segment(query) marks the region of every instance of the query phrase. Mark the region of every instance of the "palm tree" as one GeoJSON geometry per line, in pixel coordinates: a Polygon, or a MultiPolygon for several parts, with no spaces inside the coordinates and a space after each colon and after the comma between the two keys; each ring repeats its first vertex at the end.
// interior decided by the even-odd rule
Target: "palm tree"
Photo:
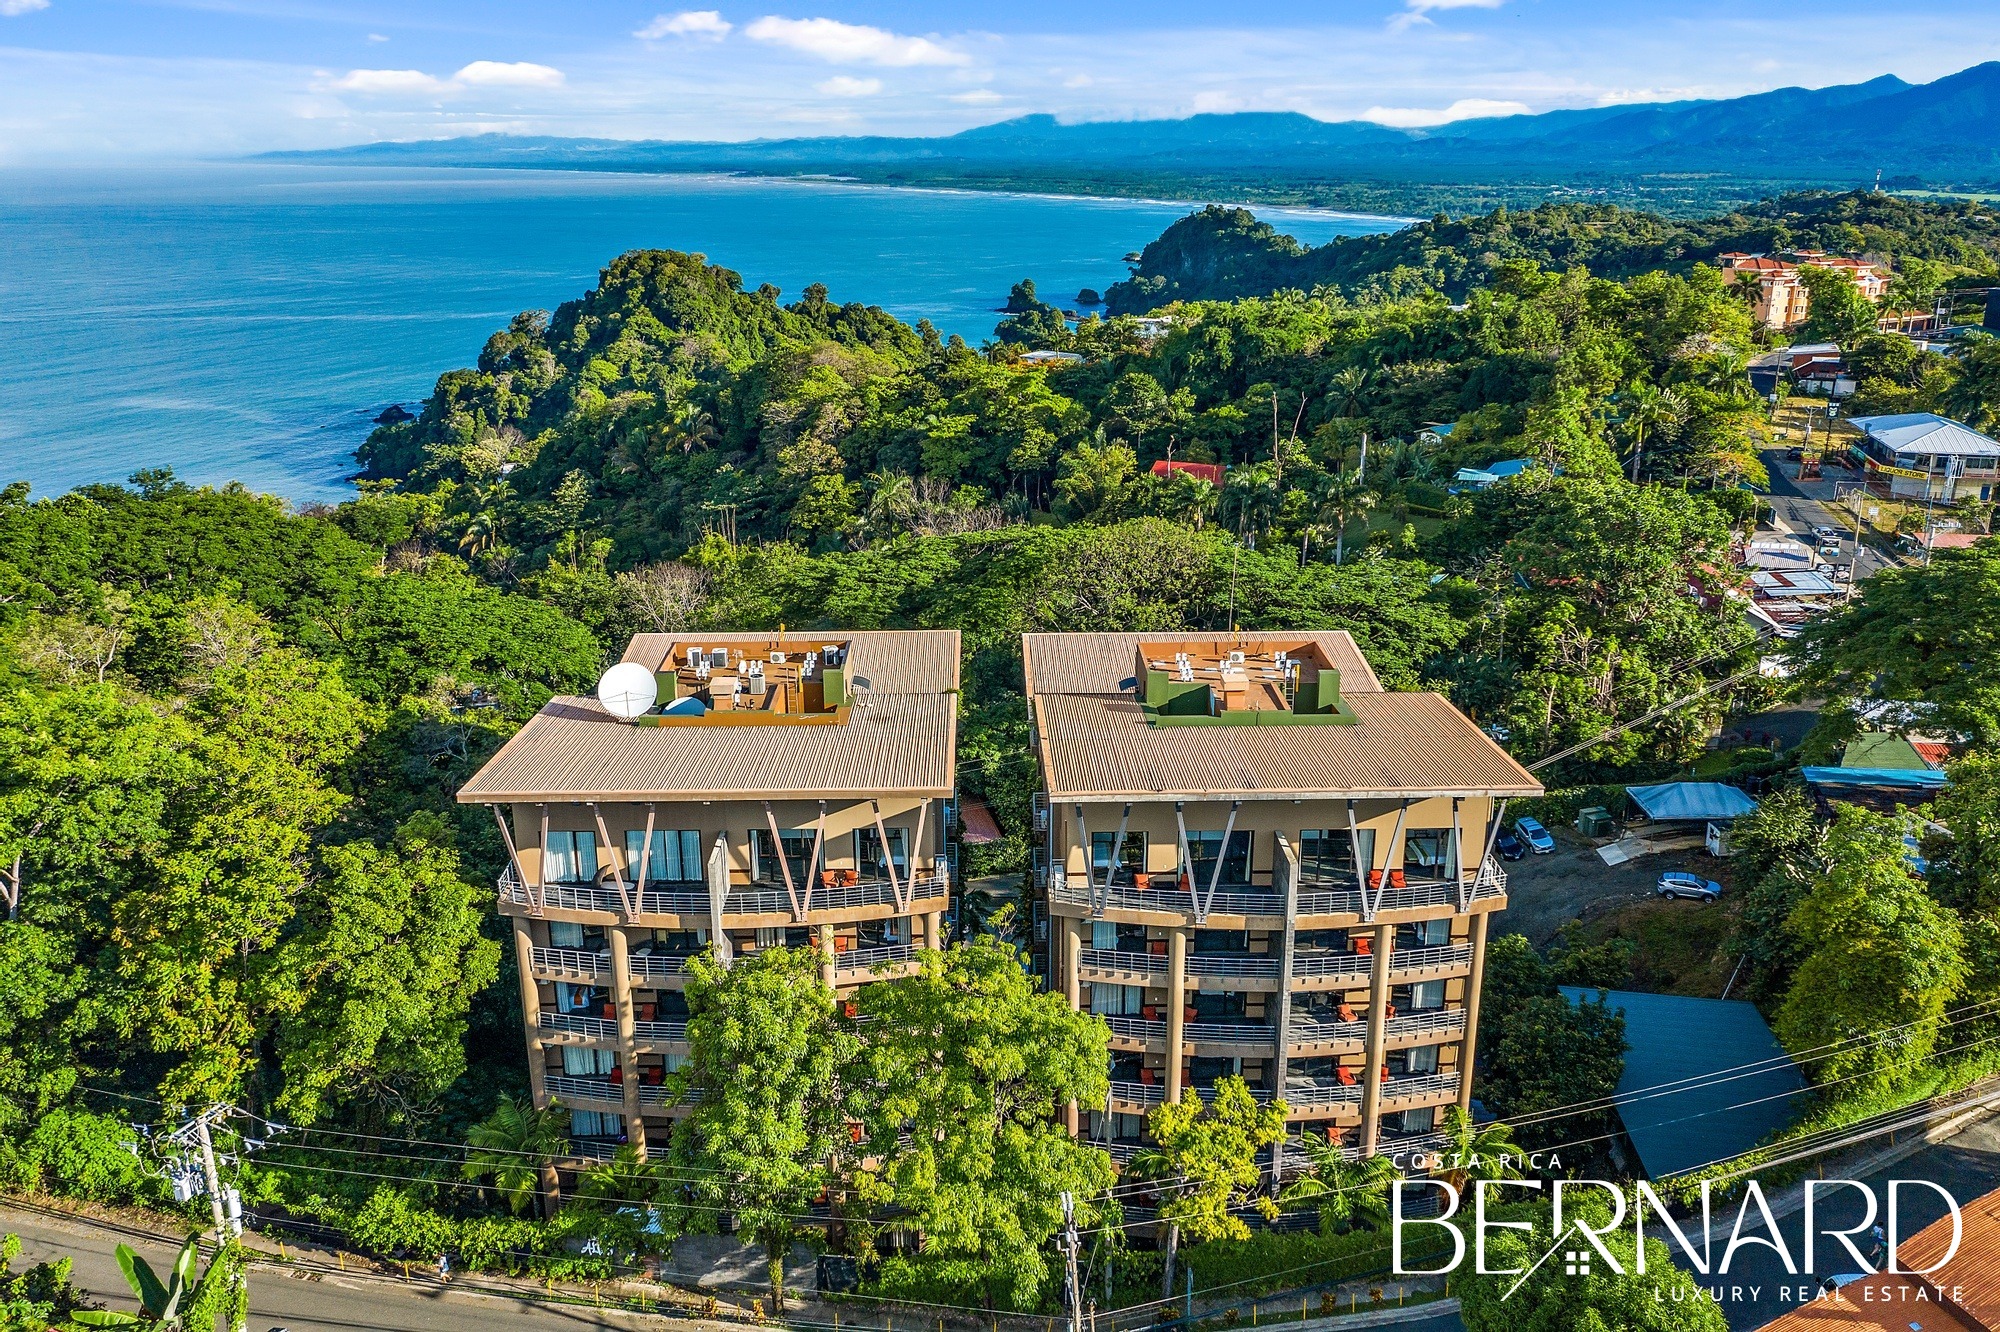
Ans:
{"type": "Polygon", "coordinates": [[[1336,566],[1344,562],[1344,536],[1346,528],[1354,518],[1363,516],[1375,506],[1377,497],[1357,476],[1338,475],[1329,479],[1319,497],[1319,511],[1331,517],[1336,529],[1336,566]]]}
{"type": "Polygon", "coordinates": [[[1671,389],[1661,390],[1650,384],[1640,383],[1627,392],[1623,420],[1626,431],[1633,440],[1632,467],[1632,482],[1638,484],[1645,440],[1648,436],[1670,428],[1685,417],[1686,402],[1671,389]]]}
{"type": "Polygon", "coordinates": [[[1297,1144],[1309,1163],[1303,1171],[1283,1188],[1278,1199],[1281,1206],[1288,1207],[1311,1203],[1318,1206],[1322,1233],[1330,1235],[1351,1229],[1357,1223],[1376,1230],[1386,1228],[1390,1220],[1389,1191],[1403,1176],[1388,1157],[1377,1155],[1351,1159],[1332,1133],[1324,1137],[1306,1133],[1297,1144]]]}
{"type": "Polygon", "coordinates": [[[1447,1110],[1442,1129],[1447,1144],[1438,1152],[1447,1166],[1440,1177],[1462,1192],[1467,1184],[1485,1180],[1520,1179],[1521,1173],[1516,1164],[1523,1156],[1523,1149],[1513,1140],[1508,1126],[1498,1121],[1480,1125],[1461,1107],[1453,1106],[1447,1110]]]}
{"type": "Polygon", "coordinates": [[[659,1201],[664,1190],[665,1176],[659,1164],[641,1158],[636,1147],[628,1143],[621,1146],[610,1160],[598,1163],[584,1173],[579,1184],[578,1197],[614,1210],[622,1206],[650,1207],[659,1201]]]}
{"type": "Polygon", "coordinates": [[[716,442],[720,437],[711,414],[691,402],[684,402],[679,407],[670,426],[672,437],[679,441],[683,454],[688,455],[697,449],[716,442]]]}
{"type": "Polygon", "coordinates": [[[1235,522],[1238,536],[1253,545],[1257,534],[1266,528],[1279,511],[1282,495],[1272,463],[1260,463],[1234,468],[1227,474],[1220,505],[1235,522]]]}
{"type": "Polygon", "coordinates": [[[1350,365],[1335,373],[1329,380],[1330,396],[1342,417],[1355,417],[1367,393],[1373,386],[1373,374],[1367,369],[1360,366],[1350,365]]]}
{"type": "Polygon", "coordinates": [[[1983,336],[1973,340],[1957,363],[1958,375],[1940,397],[1946,411],[1975,430],[1988,430],[2000,421],[2000,337],[1983,336]]]}
{"type": "Polygon", "coordinates": [[[1178,520],[1199,531],[1217,506],[1218,492],[1216,485],[1186,471],[1173,471],[1159,499],[1163,515],[1178,520]]]}
{"type": "Polygon", "coordinates": [[[538,1112],[531,1104],[504,1096],[488,1118],[467,1131],[468,1151],[461,1168],[464,1179],[476,1181],[489,1179],[517,1216],[535,1198],[538,1182],[553,1189],[553,1158],[567,1152],[566,1114],[558,1101],[538,1112]]]}

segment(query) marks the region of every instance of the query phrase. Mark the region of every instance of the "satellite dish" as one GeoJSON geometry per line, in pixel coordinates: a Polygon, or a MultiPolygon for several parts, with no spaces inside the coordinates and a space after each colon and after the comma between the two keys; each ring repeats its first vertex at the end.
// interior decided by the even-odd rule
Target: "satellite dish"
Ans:
{"type": "Polygon", "coordinates": [[[604,673],[597,688],[597,696],[601,704],[615,716],[625,720],[633,720],[644,714],[655,705],[658,695],[658,684],[653,672],[637,662],[620,662],[604,673]]]}

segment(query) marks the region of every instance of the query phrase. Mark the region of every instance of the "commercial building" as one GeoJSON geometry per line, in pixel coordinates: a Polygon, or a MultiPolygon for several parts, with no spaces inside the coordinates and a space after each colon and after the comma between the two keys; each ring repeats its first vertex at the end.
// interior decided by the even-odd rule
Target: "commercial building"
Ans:
{"type": "Polygon", "coordinates": [[[1852,453],[1867,471],[1870,481],[1894,498],[1932,499],[1947,502],[1974,494],[1981,502],[1993,498],[2000,483],[2000,443],[1958,422],[1927,412],[1857,417],[1850,422],[1863,433],[1852,453]]]}
{"type": "Polygon", "coordinates": [[[685,973],[690,957],[711,947],[723,962],[770,946],[817,947],[827,981],[842,990],[912,966],[916,949],[942,947],[952,878],[949,848],[959,674],[959,634],[945,632],[637,635],[594,698],[555,697],[459,792],[459,801],[491,807],[509,852],[498,903],[513,924],[534,1103],[558,1099],[572,1111],[572,1139],[588,1152],[629,1140],[643,1148],[673,1112],[664,1078],[686,1055],[685,973]]]}
{"type": "Polygon", "coordinates": [[[1489,852],[1507,798],[1540,793],[1537,781],[1440,695],[1385,691],[1348,633],[1028,635],[1023,644],[1033,746],[1042,777],[1036,876],[1045,893],[1049,976],[1075,1006],[1103,1015],[1111,1028],[1114,1063],[1109,1111],[1080,1114],[1077,1129],[1122,1155],[1138,1146],[1148,1108],[1235,1074],[1266,1100],[1284,1097],[1296,1125],[1328,1130],[1362,1153],[1430,1132],[1444,1107],[1469,1104],[1488,920],[1506,903],[1506,879],[1489,852]]]}
{"type": "Polygon", "coordinates": [[[1780,331],[1804,323],[1809,313],[1810,295],[1801,279],[1800,269],[1807,266],[1844,273],[1870,303],[1880,302],[1888,287],[1888,274],[1875,262],[1856,258],[1828,255],[1816,250],[1787,251],[1777,257],[1731,251],[1717,256],[1717,262],[1726,278],[1756,287],[1752,314],[1757,328],[1780,331]]]}

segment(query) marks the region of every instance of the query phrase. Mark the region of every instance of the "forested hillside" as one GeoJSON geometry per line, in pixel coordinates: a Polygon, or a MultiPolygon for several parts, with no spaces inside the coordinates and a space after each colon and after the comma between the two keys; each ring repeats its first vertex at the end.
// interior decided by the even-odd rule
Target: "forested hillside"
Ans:
{"type": "Polygon", "coordinates": [[[1991,282],[2000,270],[2000,211],[1976,203],[1934,203],[1860,190],[1848,192],[1791,194],[1723,215],[1686,222],[1606,204],[1551,203],[1518,212],[1502,208],[1479,216],[1437,217],[1393,233],[1342,238],[1308,249],[1242,209],[1211,206],[1181,220],[1145,248],[1131,278],[1104,293],[1112,313],[1140,313],[1176,300],[1225,300],[1289,289],[1333,288],[1353,296],[1399,296],[1432,286],[1460,300],[1472,288],[1490,282],[1504,264],[1523,259],[1551,269],[1582,265],[1600,276],[1622,278],[1658,269],[1683,272],[1726,251],[1769,252],[1791,247],[1936,263],[1948,274],[1991,282]]]}

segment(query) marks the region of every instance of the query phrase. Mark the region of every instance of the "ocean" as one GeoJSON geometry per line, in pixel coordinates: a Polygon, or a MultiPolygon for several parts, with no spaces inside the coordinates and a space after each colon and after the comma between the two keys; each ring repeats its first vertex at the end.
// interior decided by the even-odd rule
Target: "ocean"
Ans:
{"type": "MultiPolygon", "coordinates": [[[[1032,276],[1045,299],[1068,305],[1082,286],[1101,290],[1126,275],[1121,255],[1144,246],[1192,205],[708,176],[247,164],[154,169],[0,172],[0,483],[25,478],[41,496],[159,466],[194,484],[239,483],[298,502],[338,500],[350,492],[351,453],[389,403],[416,406],[444,370],[473,364],[486,337],[521,309],[549,309],[586,291],[609,259],[634,247],[697,251],[741,273],[746,289],[771,281],[791,300],[816,280],[838,301],[859,300],[978,342],[990,335],[1012,282],[1032,276]]],[[[1395,229],[1405,220],[1263,207],[1258,213],[1306,243],[1395,229]]]]}

